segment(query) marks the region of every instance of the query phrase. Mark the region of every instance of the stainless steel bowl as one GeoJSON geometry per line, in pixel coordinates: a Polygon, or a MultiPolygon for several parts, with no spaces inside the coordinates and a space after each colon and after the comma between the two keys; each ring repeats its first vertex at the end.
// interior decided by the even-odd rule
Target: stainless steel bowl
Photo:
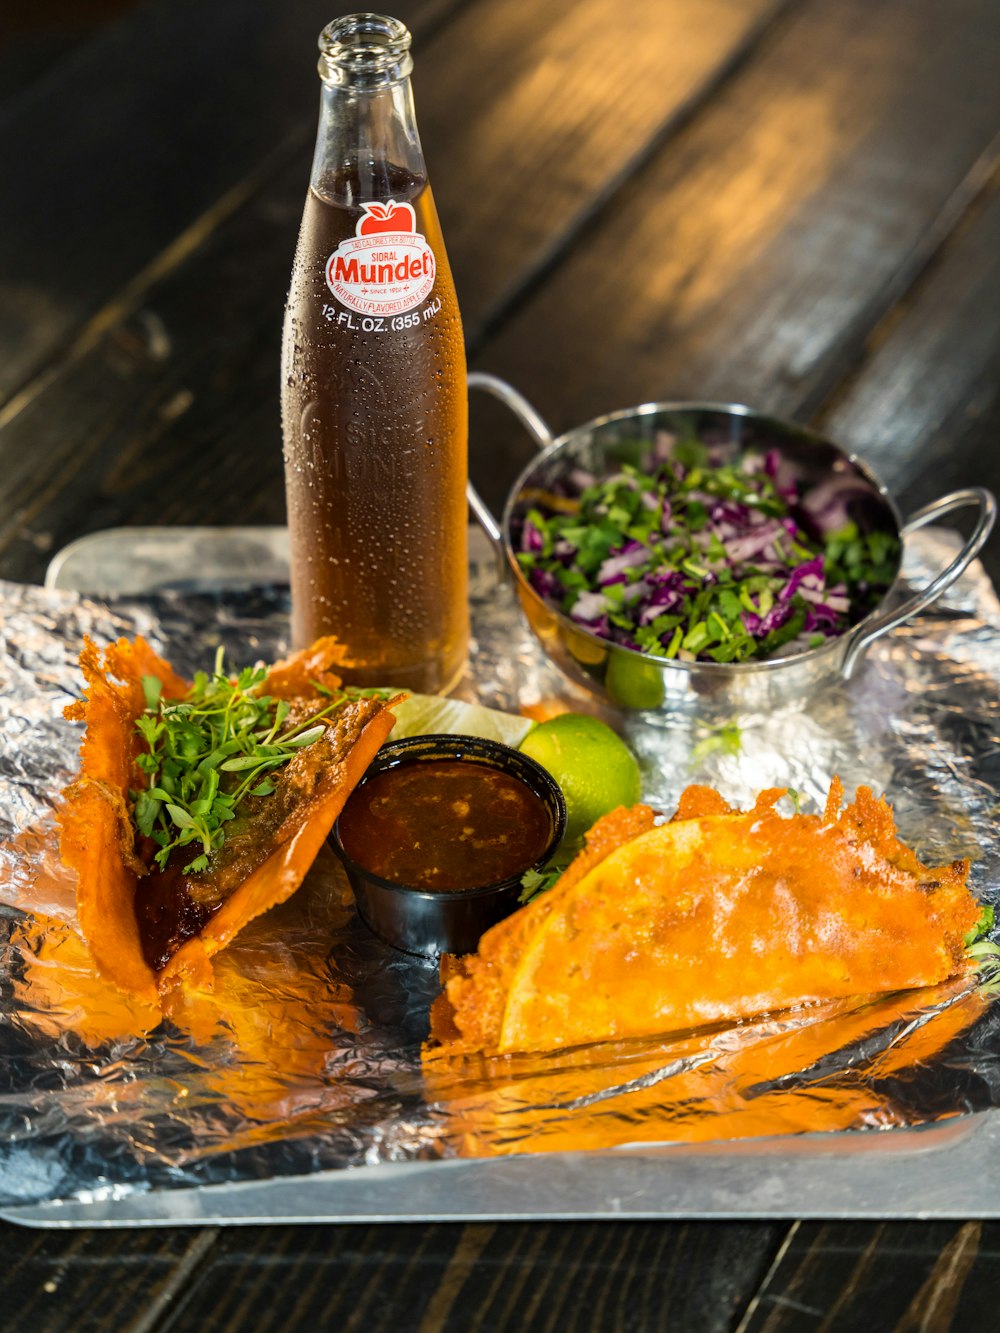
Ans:
{"type": "Polygon", "coordinates": [[[884,485],[864,463],[820,436],[796,424],[759,414],[742,405],[688,402],[644,404],[595,419],[555,439],[540,416],[514,388],[494,376],[470,374],[469,387],[485,390],[508,405],[542,449],[513,485],[499,526],[474,490],[469,497],[474,512],[512,574],[525,617],[546,653],[567,675],[619,708],[660,709],[707,701],[740,708],[770,708],[793,697],[810,694],[853,675],[870,644],[932,604],[956,580],[981,549],[992,528],[997,510],[993,494],[982,488],[968,488],[948,494],[904,520],[884,485]],[[597,636],[545,601],[526,580],[516,558],[513,533],[538,492],[560,491],[576,470],[606,476],[626,461],[639,463],[661,432],[692,433],[724,445],[735,458],[749,450],[776,449],[817,508],[833,494],[863,531],[884,530],[904,541],[907,535],[957,509],[972,505],[977,511],[973,532],[954,559],[922,590],[903,596],[898,575],[877,606],[840,636],[812,650],[748,663],[683,662],[638,652],[597,636]]]}

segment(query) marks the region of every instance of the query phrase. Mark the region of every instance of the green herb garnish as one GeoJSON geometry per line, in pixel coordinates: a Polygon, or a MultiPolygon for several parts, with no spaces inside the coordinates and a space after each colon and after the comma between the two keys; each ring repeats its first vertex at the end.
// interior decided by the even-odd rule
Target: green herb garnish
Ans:
{"type": "Polygon", "coordinates": [[[980,916],[976,923],[964,938],[966,953],[978,974],[978,988],[982,994],[992,997],[1000,994],[1000,945],[988,938],[995,925],[995,908],[990,904],[983,904],[980,916]]]}
{"type": "Polygon", "coordinates": [[[980,916],[974,927],[965,935],[964,942],[967,949],[989,935],[995,924],[995,908],[990,904],[983,904],[980,916]]]}
{"type": "Polygon", "coordinates": [[[571,855],[559,855],[555,861],[550,863],[541,871],[530,869],[521,876],[522,891],[519,896],[519,903],[526,904],[539,895],[550,890],[562,876],[572,858],[571,855]]]}
{"type": "Polygon", "coordinates": [[[714,725],[705,725],[702,729],[703,734],[692,749],[690,759],[692,767],[714,753],[719,752],[730,755],[740,754],[742,746],[742,729],[737,722],[731,720],[714,725]]]}
{"type": "Polygon", "coordinates": [[[147,707],[134,724],[148,748],[135,761],[148,778],[147,788],[131,792],[135,824],[140,834],[159,845],[154,860],[162,870],[175,848],[190,847],[198,852],[184,867],[184,874],[207,870],[210,855],[225,842],[225,829],[247,797],[266,797],[275,791],[274,774],[298,752],[324,735],[323,718],[336,709],[347,695],[316,687],[331,701],[307,716],[289,722],[290,703],[259,692],[267,673],[264,667],[246,668],[232,679],[223,672],[224,653],[220,646],[212,675],[200,671],[184,700],[163,701],[161,681],[147,675],[142,682],[147,707]]]}

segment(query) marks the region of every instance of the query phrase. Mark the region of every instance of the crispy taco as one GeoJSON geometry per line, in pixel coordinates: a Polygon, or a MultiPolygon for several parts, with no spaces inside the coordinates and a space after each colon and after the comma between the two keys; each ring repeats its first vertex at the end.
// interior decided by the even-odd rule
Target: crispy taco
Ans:
{"type": "Polygon", "coordinates": [[[309,869],[344,802],[393,726],[393,713],[381,699],[344,692],[332,669],[340,648],[330,638],[270,668],[254,668],[233,679],[222,673],[221,654],[214,672],[187,683],[142,639],[120,640],[102,652],[89,640],[81,655],[86,697],[66,710],[69,718],[85,722],[81,775],[66,791],[58,817],[62,858],[77,872],[77,917],[99,975],[127,993],[152,1004],[181,980],[211,984],[210,957],[225,947],[245,924],[294,892],[309,869]]]}
{"type": "Polygon", "coordinates": [[[970,967],[965,938],[975,934],[984,910],[967,888],[968,861],[927,867],[897,838],[891,808],[864,786],[843,811],[841,785],[835,778],[824,814],[782,816],[775,808],[784,791],[766,790],[747,814],[732,809],[710,788],[689,787],[672,822],[661,821],[645,805],[612,812],[591,829],[585,850],[550,890],[486,933],[475,956],[442,960],[443,993],[434,1004],[428,1055],[541,1051],[604,1040],[673,1032],[842,997],[883,993],[936,984],[970,967]]]}

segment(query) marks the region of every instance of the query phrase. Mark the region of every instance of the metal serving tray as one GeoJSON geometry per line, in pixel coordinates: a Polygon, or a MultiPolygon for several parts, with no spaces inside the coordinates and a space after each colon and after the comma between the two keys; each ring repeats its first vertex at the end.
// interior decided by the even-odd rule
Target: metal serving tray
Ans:
{"type": "Polygon", "coordinates": [[[896,1130],[874,1135],[845,1132],[677,1147],[639,1147],[587,1153],[556,1153],[504,1159],[387,1164],[254,1182],[113,1196],[0,1210],[6,1221],[52,1228],[380,1221],[393,1222],[584,1219],[947,1218],[1000,1218],[1000,1112],[989,1111],[925,1129],[896,1130]]]}
{"type": "MultiPolygon", "coordinates": [[[[38,1227],[93,1227],[335,1221],[397,1221],[590,1218],[943,1218],[1000,1217],[1000,1111],[984,1109],[917,1128],[798,1134],[683,1145],[634,1144],[586,1152],[544,1152],[530,1155],[389,1162],[195,1187],[137,1189],[109,1183],[72,1198],[2,1207],[0,1217],[38,1227]]],[[[243,587],[280,581],[287,564],[287,538],[281,529],[125,529],[86,538],[58,553],[50,567],[45,586],[100,596],[149,593],[166,585],[196,588],[243,587]]],[[[493,558],[473,532],[473,563],[493,558]]]]}

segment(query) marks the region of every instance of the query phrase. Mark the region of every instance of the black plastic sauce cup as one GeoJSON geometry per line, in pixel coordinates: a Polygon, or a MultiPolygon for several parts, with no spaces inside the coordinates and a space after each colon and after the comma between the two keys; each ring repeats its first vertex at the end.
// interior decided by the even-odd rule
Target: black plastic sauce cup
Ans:
{"type": "Polygon", "coordinates": [[[460,954],[475,951],[482,933],[518,908],[522,876],[527,869],[541,869],[553,854],[565,831],[566,807],[561,790],[545,769],[524,754],[492,740],[456,735],[410,737],[384,746],[366,771],[356,791],[377,776],[398,766],[445,760],[465,761],[498,769],[523,783],[544,805],[551,819],[551,835],[541,855],[530,865],[504,880],[464,889],[448,891],[428,891],[383,879],[348,855],[341,839],[339,818],[330,836],[330,843],[344,865],[363,921],[376,935],[397,949],[416,955],[434,956],[444,952],[460,954]]]}

